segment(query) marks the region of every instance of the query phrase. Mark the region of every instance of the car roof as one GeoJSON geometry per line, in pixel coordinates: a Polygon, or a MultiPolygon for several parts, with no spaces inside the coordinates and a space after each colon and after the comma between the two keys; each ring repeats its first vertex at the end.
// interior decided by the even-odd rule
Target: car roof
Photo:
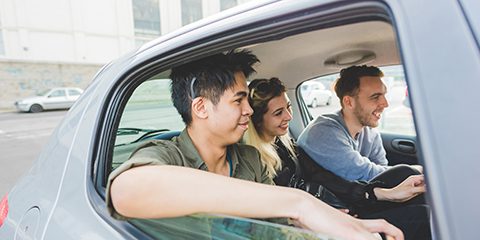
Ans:
{"type": "Polygon", "coordinates": [[[317,77],[339,72],[339,70],[347,66],[359,64],[380,65],[386,65],[399,64],[400,60],[397,49],[394,33],[392,27],[389,23],[382,21],[367,21],[323,29],[293,36],[280,40],[257,45],[248,48],[261,60],[261,64],[257,68],[258,75],[254,77],[265,78],[273,76],[279,77],[288,88],[295,88],[300,82],[317,77]],[[288,53],[288,57],[281,56],[288,53]],[[271,54],[277,52],[279,54],[271,54]]]}

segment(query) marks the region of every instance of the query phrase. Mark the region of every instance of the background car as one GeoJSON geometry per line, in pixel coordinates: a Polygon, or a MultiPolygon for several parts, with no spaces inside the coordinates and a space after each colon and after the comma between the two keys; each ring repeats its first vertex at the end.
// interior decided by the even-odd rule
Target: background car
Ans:
{"type": "Polygon", "coordinates": [[[161,223],[138,219],[123,221],[112,218],[106,207],[105,188],[109,173],[126,159],[136,146],[152,139],[167,139],[184,127],[172,105],[168,91],[170,71],[173,67],[217,53],[237,49],[250,49],[261,61],[253,78],[277,77],[285,83],[291,103],[293,116],[289,129],[293,138],[297,137],[311,120],[310,111],[301,97],[299,84],[307,80],[336,73],[350,65],[368,64],[380,66],[399,65],[406,77],[416,132],[414,136],[381,133],[388,159],[395,159],[396,163],[418,163],[424,165],[428,189],[426,198],[432,210],[432,222],[435,236],[439,239],[478,239],[479,194],[476,190],[480,181],[480,152],[478,148],[480,113],[477,109],[477,93],[480,88],[480,29],[478,0],[371,1],[326,1],[255,1],[185,27],[149,43],[103,67],[57,128],[32,167],[0,201],[0,239],[316,239],[324,237],[309,231],[259,220],[207,214],[161,220],[161,223]],[[453,83],[457,91],[450,90],[453,83]]]}
{"type": "Polygon", "coordinates": [[[83,92],[83,90],[79,88],[67,87],[63,87],[61,88],[53,88],[42,92],[37,95],[39,96],[26,98],[19,100],[14,103],[16,107],[19,111],[36,113],[44,110],[63,109],[67,109],[71,107],[83,92]]]}
{"type": "Polygon", "coordinates": [[[304,99],[305,103],[309,106],[313,108],[315,108],[321,105],[330,105],[332,100],[332,93],[330,90],[326,89],[324,85],[320,82],[316,81],[309,81],[304,83],[303,83],[300,88],[301,88],[301,94],[304,99]]]}

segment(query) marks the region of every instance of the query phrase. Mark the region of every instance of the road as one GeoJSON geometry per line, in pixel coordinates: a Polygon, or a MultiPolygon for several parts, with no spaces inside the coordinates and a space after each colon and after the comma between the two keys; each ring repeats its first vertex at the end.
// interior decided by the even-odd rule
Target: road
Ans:
{"type": "Polygon", "coordinates": [[[12,112],[0,113],[0,153],[1,151],[0,160],[0,198],[7,193],[17,180],[28,170],[43,148],[54,129],[65,115],[67,111],[49,111],[35,114],[12,112]]]}

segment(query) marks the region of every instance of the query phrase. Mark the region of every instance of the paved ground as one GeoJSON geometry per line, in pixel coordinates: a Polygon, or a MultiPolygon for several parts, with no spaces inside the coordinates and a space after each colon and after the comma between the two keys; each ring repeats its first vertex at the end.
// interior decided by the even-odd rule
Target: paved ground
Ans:
{"type": "Polygon", "coordinates": [[[0,177],[0,199],[14,184],[31,166],[50,136],[54,129],[66,113],[66,111],[50,111],[35,114],[12,112],[0,112],[0,177]]]}

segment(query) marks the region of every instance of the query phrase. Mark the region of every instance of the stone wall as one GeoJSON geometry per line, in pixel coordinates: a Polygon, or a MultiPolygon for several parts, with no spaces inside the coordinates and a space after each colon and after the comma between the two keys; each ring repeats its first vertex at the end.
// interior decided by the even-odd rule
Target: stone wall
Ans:
{"type": "Polygon", "coordinates": [[[28,62],[0,61],[0,111],[15,111],[14,102],[23,97],[35,96],[37,93],[53,87],[78,87],[84,89],[89,85],[93,77],[102,66],[100,65],[75,64],[67,63],[50,63],[28,62]]]}

